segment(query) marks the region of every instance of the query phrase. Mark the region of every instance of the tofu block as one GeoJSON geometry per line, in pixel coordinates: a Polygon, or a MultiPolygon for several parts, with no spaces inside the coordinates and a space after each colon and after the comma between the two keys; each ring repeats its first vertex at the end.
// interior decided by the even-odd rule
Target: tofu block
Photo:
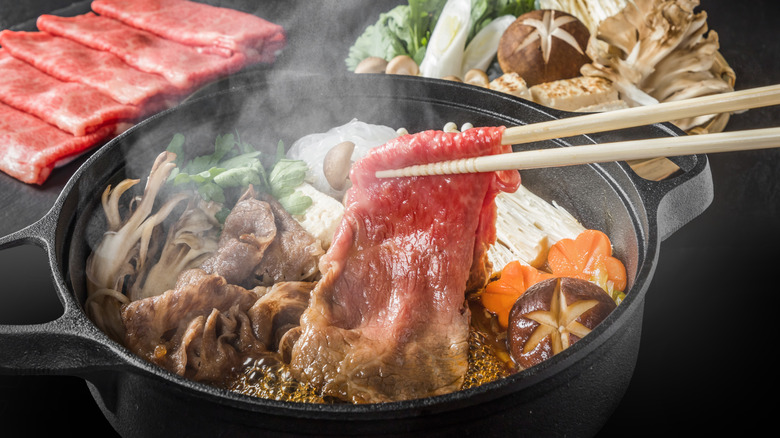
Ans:
{"type": "Polygon", "coordinates": [[[530,88],[533,101],[546,106],[566,111],[574,111],[582,108],[619,100],[618,92],[607,79],[581,76],[573,78],[539,84],[530,88]]]}
{"type": "Polygon", "coordinates": [[[491,81],[489,85],[490,89],[502,92],[526,99],[531,101],[531,94],[526,82],[518,73],[506,73],[501,76],[491,81]]]}
{"type": "Polygon", "coordinates": [[[616,100],[612,101],[590,105],[574,110],[577,112],[602,112],[615,110],[629,108],[628,104],[622,100],[616,100]]]}

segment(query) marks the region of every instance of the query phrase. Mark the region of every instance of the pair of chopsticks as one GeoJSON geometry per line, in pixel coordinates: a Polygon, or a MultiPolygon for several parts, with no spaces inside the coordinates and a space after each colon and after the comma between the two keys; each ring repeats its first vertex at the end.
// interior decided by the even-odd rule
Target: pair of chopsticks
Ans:
{"type": "MultiPolygon", "coordinates": [[[[780,128],[765,128],[752,130],[626,141],[558,148],[525,151],[439,162],[375,172],[379,178],[452,174],[540,168],[698,154],[749,150],[780,147],[780,128]]],[[[677,101],[600,113],[595,113],[538,123],[507,128],[502,137],[502,144],[511,145],[571,136],[626,128],[697,116],[737,111],[780,104],[780,85],[768,86],[677,101]]]]}

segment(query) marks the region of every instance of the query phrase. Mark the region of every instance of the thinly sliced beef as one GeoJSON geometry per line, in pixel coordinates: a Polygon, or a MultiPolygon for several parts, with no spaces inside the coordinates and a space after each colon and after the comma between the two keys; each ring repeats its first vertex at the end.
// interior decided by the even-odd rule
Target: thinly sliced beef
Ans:
{"type": "Polygon", "coordinates": [[[253,197],[254,193],[250,190],[238,201],[227,217],[221,235],[217,252],[206,260],[201,266],[206,272],[221,275],[230,283],[250,287],[254,279],[254,271],[263,259],[267,249],[272,243],[277,235],[274,215],[269,204],[253,197]]]}
{"type": "Polygon", "coordinates": [[[20,110],[31,114],[75,136],[82,136],[101,130],[104,126],[132,120],[139,116],[139,109],[134,106],[121,104],[94,88],[80,83],[61,81],[12,56],[4,49],[0,47],[0,101],[20,110]]]}
{"type": "Polygon", "coordinates": [[[96,13],[119,20],[134,27],[148,31],[183,44],[200,47],[204,51],[222,54],[227,57],[237,51],[245,54],[253,62],[274,62],[277,53],[285,46],[286,38],[283,28],[260,17],[239,11],[186,0],[94,0],[91,5],[96,13]]]}
{"type": "Polygon", "coordinates": [[[228,282],[250,288],[259,285],[269,286],[281,281],[312,281],[317,278],[319,258],[324,252],[319,241],[303,228],[282,206],[273,196],[263,193],[259,195],[260,199],[255,198],[255,192],[250,188],[240,199],[227,217],[220,239],[219,248],[215,254],[204,261],[201,267],[206,271],[224,276],[228,282]]]}
{"type": "Polygon", "coordinates": [[[198,381],[219,382],[248,359],[270,354],[278,355],[278,339],[284,336],[284,332],[295,326],[303,310],[307,305],[313,283],[280,283],[271,288],[260,287],[250,290],[226,283],[224,278],[198,269],[190,269],[181,274],[174,289],[159,295],[132,302],[122,308],[122,319],[126,328],[125,345],[137,355],[170,371],[198,381]]]}
{"type": "Polygon", "coordinates": [[[314,281],[319,274],[318,263],[324,252],[320,241],[315,238],[296,221],[273,196],[263,192],[259,198],[268,203],[273,213],[277,232],[277,236],[267,249],[262,260],[255,270],[256,280],[263,285],[268,285],[282,281],[314,281]]]}
{"type": "Polygon", "coordinates": [[[43,184],[56,166],[82,153],[115,134],[115,126],[106,126],[91,134],[76,137],[32,115],[0,103],[0,170],[21,181],[30,184],[43,184]]]}
{"type": "Polygon", "coordinates": [[[68,38],[97,50],[101,50],[114,54],[130,65],[142,71],[159,74],[184,91],[191,91],[197,87],[223,76],[236,72],[248,64],[247,57],[238,51],[228,57],[200,52],[195,48],[164,38],[154,34],[125,24],[120,21],[90,13],[72,17],[62,17],[51,15],[43,15],[38,18],[37,25],[40,30],[59,36],[68,38]]]}
{"type": "Polygon", "coordinates": [[[297,378],[320,389],[322,394],[358,403],[396,401],[446,393],[460,389],[467,369],[469,314],[465,301],[466,286],[473,272],[481,272],[486,264],[484,248],[495,240],[495,196],[499,190],[512,191],[518,187],[520,180],[518,172],[505,172],[407,178],[377,179],[374,174],[379,170],[438,161],[499,153],[509,150],[500,144],[504,128],[480,128],[454,134],[431,131],[400,137],[374,150],[354,165],[351,175],[353,186],[347,193],[345,214],[332,245],[319,262],[323,276],[313,292],[310,305],[301,319],[301,333],[292,350],[291,367],[297,378]]]}
{"type": "Polygon", "coordinates": [[[55,36],[45,32],[27,32],[4,30],[0,33],[0,44],[13,56],[62,81],[78,82],[92,87],[104,93],[120,103],[139,106],[144,113],[151,113],[172,105],[181,97],[181,92],[161,75],[144,72],[132,67],[113,54],[103,51],[93,49],[69,39],[55,36]]]}

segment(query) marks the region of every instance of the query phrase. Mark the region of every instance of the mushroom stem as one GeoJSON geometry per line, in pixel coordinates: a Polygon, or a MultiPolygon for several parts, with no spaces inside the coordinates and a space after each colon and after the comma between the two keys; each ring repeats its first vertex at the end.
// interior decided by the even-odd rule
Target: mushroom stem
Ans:
{"type": "Polygon", "coordinates": [[[347,140],[336,145],[328,151],[324,158],[323,165],[323,173],[326,179],[333,189],[341,191],[348,187],[348,178],[352,163],[351,157],[355,148],[355,143],[347,140]]]}

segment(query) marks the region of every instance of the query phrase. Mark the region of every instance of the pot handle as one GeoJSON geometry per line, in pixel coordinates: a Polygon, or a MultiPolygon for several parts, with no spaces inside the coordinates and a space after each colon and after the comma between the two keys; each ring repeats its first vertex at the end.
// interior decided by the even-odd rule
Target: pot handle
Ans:
{"type": "Polygon", "coordinates": [[[629,172],[644,200],[648,213],[656,212],[656,221],[659,241],[665,240],[682,227],[704,212],[713,201],[714,195],[712,176],[707,156],[702,154],[689,157],[669,158],[673,161],[677,161],[684,173],[659,181],[655,181],[644,179],[632,171],[629,172]],[[686,165],[682,162],[693,159],[693,166],[686,165]]]}
{"type": "Polygon", "coordinates": [[[64,288],[64,280],[60,277],[55,265],[54,242],[54,231],[56,227],[56,218],[51,211],[36,222],[20,230],[0,238],[0,251],[18,246],[31,244],[41,247],[47,254],[50,267],[50,276],[64,309],[63,314],[53,321],[37,324],[26,324],[16,325],[0,324],[0,374],[35,374],[82,375],[89,369],[117,366],[120,362],[117,353],[111,349],[108,342],[99,341],[106,336],[87,320],[81,309],[70,296],[70,291],[64,288]]]}

